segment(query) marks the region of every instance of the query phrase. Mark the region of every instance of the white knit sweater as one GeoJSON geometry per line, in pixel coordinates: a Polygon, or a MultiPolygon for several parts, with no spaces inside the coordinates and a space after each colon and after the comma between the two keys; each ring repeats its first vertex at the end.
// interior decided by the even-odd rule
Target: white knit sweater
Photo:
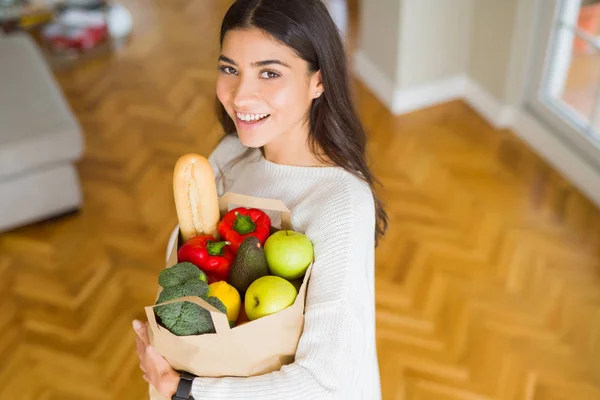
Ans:
{"type": "MultiPolygon", "coordinates": [[[[315,260],[306,297],[305,324],[294,362],[275,372],[255,377],[196,378],[193,383],[192,394],[196,400],[219,399],[295,400],[300,399],[379,400],[381,396],[375,333],[374,257],[375,213],[373,197],[368,185],[341,168],[297,167],[276,164],[266,160],[258,149],[254,149],[250,156],[227,171],[224,182],[218,182],[219,196],[228,191],[254,196],[281,199],[291,211],[292,229],[306,233],[314,245],[315,260]]],[[[246,149],[235,136],[229,136],[214,150],[209,159],[216,173],[232,159],[246,149]]],[[[275,226],[280,224],[279,214],[269,212],[275,226]]]]}

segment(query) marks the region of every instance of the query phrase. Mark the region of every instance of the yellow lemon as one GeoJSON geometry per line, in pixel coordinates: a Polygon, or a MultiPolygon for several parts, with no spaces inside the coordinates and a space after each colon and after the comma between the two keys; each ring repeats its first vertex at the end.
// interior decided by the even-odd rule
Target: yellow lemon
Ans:
{"type": "Polygon", "coordinates": [[[209,285],[209,296],[217,297],[227,308],[227,316],[229,321],[236,321],[239,315],[241,304],[241,297],[236,288],[224,281],[218,281],[209,285]]]}

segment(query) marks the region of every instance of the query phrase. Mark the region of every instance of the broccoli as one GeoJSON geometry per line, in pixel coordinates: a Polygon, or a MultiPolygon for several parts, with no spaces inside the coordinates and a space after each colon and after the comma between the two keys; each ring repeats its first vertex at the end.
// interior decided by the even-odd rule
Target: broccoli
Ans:
{"type": "MultiPolygon", "coordinates": [[[[197,296],[202,298],[219,310],[226,314],[227,308],[219,299],[213,296],[208,296],[209,290],[207,282],[199,279],[201,271],[195,266],[189,263],[180,263],[162,272],[159,282],[163,288],[155,304],[157,304],[188,296],[197,296]],[[195,267],[195,272],[186,264],[195,267]],[[173,271],[164,273],[169,270],[173,271]]],[[[164,327],[177,336],[184,336],[208,333],[216,333],[210,312],[195,304],[187,301],[183,301],[155,307],[155,312],[164,327]]]]}
{"type": "Polygon", "coordinates": [[[158,283],[165,288],[175,286],[192,279],[198,279],[205,282],[207,281],[205,273],[192,263],[186,262],[182,262],[164,270],[159,274],[158,283]]]}
{"type": "Polygon", "coordinates": [[[186,301],[157,307],[157,313],[161,317],[161,321],[169,331],[178,336],[182,336],[195,335],[203,333],[208,333],[209,329],[208,323],[212,324],[209,313],[208,320],[202,315],[203,308],[193,303],[186,301]]]}
{"type": "MultiPolygon", "coordinates": [[[[199,306],[199,314],[197,322],[198,334],[208,333],[214,333],[216,332],[212,318],[209,311],[206,310],[199,306]]],[[[227,310],[226,306],[216,297],[211,296],[203,299],[220,311],[226,314],[227,310]]]]}
{"type": "Polygon", "coordinates": [[[207,283],[199,280],[194,279],[178,285],[164,288],[160,294],[158,300],[160,303],[164,302],[182,297],[189,296],[196,296],[203,297],[207,296],[209,291],[209,287],[207,283]]]}
{"type": "Polygon", "coordinates": [[[228,312],[226,307],[218,298],[214,296],[211,296],[204,299],[211,305],[216,308],[220,311],[224,313],[228,312]]]}

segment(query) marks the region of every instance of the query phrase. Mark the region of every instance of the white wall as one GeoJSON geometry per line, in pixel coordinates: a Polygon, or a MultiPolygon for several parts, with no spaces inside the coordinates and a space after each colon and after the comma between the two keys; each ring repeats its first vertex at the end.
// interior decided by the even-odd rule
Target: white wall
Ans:
{"type": "Polygon", "coordinates": [[[468,67],[469,43],[473,0],[403,0],[402,5],[400,24],[402,32],[398,64],[399,88],[410,88],[463,74],[468,67]]]}
{"type": "Polygon", "coordinates": [[[470,48],[468,70],[469,77],[474,80],[485,90],[495,98],[503,101],[507,99],[507,92],[506,79],[509,70],[516,19],[516,8],[518,0],[504,0],[500,1],[490,0],[478,0],[473,3],[473,10],[471,24],[473,33],[470,37],[470,48]]]}
{"type": "Polygon", "coordinates": [[[426,92],[431,85],[443,85],[442,95],[435,101],[443,101],[452,97],[465,86],[465,77],[469,62],[469,40],[471,25],[472,0],[361,0],[360,34],[358,40],[358,49],[355,55],[356,72],[382,101],[395,113],[407,112],[428,104],[431,94],[426,92]]]}
{"type": "Polygon", "coordinates": [[[361,0],[360,7],[360,19],[359,24],[361,31],[358,40],[358,45],[365,59],[371,60],[376,66],[383,78],[392,83],[397,80],[398,60],[401,49],[400,43],[402,38],[401,26],[399,22],[401,13],[401,0],[361,0]]]}

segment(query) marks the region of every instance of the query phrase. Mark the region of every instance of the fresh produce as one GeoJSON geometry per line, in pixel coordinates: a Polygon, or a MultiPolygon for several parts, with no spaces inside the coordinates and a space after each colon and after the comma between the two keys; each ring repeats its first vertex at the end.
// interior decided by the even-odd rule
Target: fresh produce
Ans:
{"type": "Polygon", "coordinates": [[[269,270],[263,248],[258,238],[254,236],[249,236],[240,244],[229,274],[229,283],[236,288],[242,297],[245,296],[246,291],[252,282],[261,277],[269,274],[269,270]]]}
{"type": "Polygon", "coordinates": [[[205,273],[201,270],[199,270],[200,272],[200,276],[197,278],[200,280],[208,283],[208,279],[205,273]]]}
{"type": "Polygon", "coordinates": [[[218,233],[217,226],[220,219],[217,188],[212,167],[206,158],[198,154],[190,153],[179,158],[174,168],[173,185],[175,205],[180,229],[183,240],[187,241],[195,236],[206,235],[216,237],[218,233]]]}
{"type": "Polygon", "coordinates": [[[206,276],[204,272],[198,269],[198,267],[191,263],[187,262],[182,262],[163,270],[160,274],[158,280],[159,285],[165,288],[181,284],[193,279],[198,279],[206,282],[206,276]]]}
{"type": "Polygon", "coordinates": [[[245,310],[245,306],[244,303],[242,303],[238,317],[236,321],[235,322],[235,326],[239,326],[245,323],[249,322],[249,320],[245,310]]]}
{"type": "Polygon", "coordinates": [[[302,277],[313,260],[314,256],[313,246],[311,241],[305,234],[291,230],[281,230],[272,234],[266,241],[264,245],[264,250],[270,273],[277,276],[290,280],[296,279],[302,277]]]}
{"type": "Polygon", "coordinates": [[[299,293],[301,287],[304,280],[303,277],[300,277],[300,278],[289,280],[294,286],[299,293]]]}
{"type": "Polygon", "coordinates": [[[255,320],[282,310],[292,305],[297,297],[297,292],[293,284],[283,278],[277,276],[269,275],[256,279],[250,286],[246,292],[244,303],[246,313],[250,321],[255,320]]]}
{"type": "Polygon", "coordinates": [[[214,237],[207,235],[200,235],[192,238],[185,242],[179,249],[177,255],[179,263],[184,262],[189,262],[193,264],[205,273],[209,284],[219,281],[227,281],[229,277],[229,272],[235,256],[235,254],[229,246],[229,242],[223,241],[217,241],[214,237]]]}
{"type": "MultiPolygon", "coordinates": [[[[154,307],[155,313],[164,327],[177,336],[183,336],[210,333],[216,333],[210,313],[202,307],[187,301],[183,301],[154,307]]],[[[159,304],[165,302],[188,296],[197,296],[202,298],[219,310],[226,314],[227,308],[218,298],[209,296],[209,286],[205,281],[198,279],[201,275],[200,270],[196,275],[191,274],[191,269],[184,263],[179,263],[171,267],[163,270],[159,276],[159,281],[168,285],[161,291],[155,304],[159,304]],[[181,283],[176,283],[177,279],[181,283]]]]}
{"type": "MultiPolygon", "coordinates": [[[[239,206],[221,215],[214,171],[206,158],[194,153],[188,153],[178,159],[174,169],[173,188],[181,240],[177,252],[177,264],[160,275],[159,282],[164,289],[158,301],[182,296],[189,293],[208,299],[219,305],[218,309],[224,309],[231,327],[240,325],[287,308],[294,303],[303,282],[306,272],[314,257],[313,244],[305,234],[288,229],[275,229],[268,214],[258,206],[250,207],[239,206]]],[[[178,334],[198,334],[215,330],[209,313],[197,305],[185,303],[176,303],[171,307],[159,307],[157,313],[169,329],[178,334]]]]}
{"type": "Polygon", "coordinates": [[[230,324],[235,323],[239,315],[241,304],[241,297],[237,289],[224,281],[218,281],[209,285],[209,291],[208,295],[216,297],[227,307],[227,316],[230,324]]]}
{"type": "Polygon", "coordinates": [[[250,236],[257,237],[263,246],[270,234],[271,224],[270,216],[260,209],[252,208],[238,207],[227,212],[218,224],[218,230],[222,239],[230,242],[232,250],[236,252],[244,239],[250,236]]]}

